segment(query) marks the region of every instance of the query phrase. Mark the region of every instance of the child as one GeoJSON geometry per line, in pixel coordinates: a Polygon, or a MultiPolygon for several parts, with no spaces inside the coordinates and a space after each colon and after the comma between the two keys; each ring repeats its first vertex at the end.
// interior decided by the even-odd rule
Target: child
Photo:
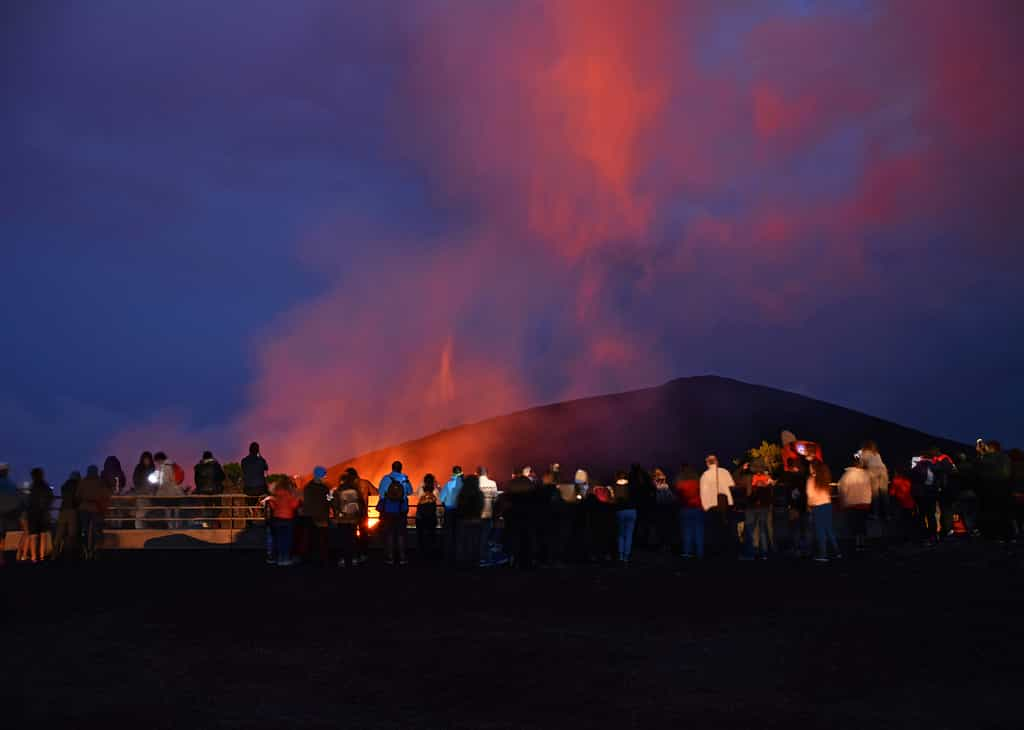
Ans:
{"type": "Polygon", "coordinates": [[[300,502],[285,479],[276,483],[272,494],[268,501],[272,515],[272,525],[277,566],[292,566],[291,554],[294,524],[294,519],[300,502]]]}
{"type": "Polygon", "coordinates": [[[420,491],[416,514],[416,531],[419,548],[423,558],[433,560],[438,556],[437,541],[438,499],[436,492],[436,479],[434,475],[427,473],[424,478],[420,491]]]}

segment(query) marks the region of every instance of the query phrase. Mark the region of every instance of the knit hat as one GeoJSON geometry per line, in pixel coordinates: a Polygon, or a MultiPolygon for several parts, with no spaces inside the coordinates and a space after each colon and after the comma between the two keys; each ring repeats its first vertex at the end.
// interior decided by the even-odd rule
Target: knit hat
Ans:
{"type": "Polygon", "coordinates": [[[313,472],[314,478],[319,479],[324,479],[327,475],[327,469],[322,466],[316,466],[313,472]]]}
{"type": "Polygon", "coordinates": [[[575,474],[574,482],[577,484],[585,484],[589,482],[588,473],[583,469],[578,469],[575,474]]]}

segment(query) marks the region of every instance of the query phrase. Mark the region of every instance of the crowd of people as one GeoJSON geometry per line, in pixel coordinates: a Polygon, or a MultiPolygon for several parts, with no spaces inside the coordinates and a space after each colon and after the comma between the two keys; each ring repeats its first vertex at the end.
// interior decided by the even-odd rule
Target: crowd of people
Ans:
{"type": "MultiPolygon", "coordinates": [[[[482,465],[469,475],[456,465],[443,483],[433,474],[424,474],[416,488],[399,460],[374,484],[349,467],[331,484],[327,469],[318,466],[301,489],[290,476],[272,476],[256,442],[239,464],[235,481],[208,450],[193,469],[193,484],[185,486],[185,473],[162,452],[143,453],[129,480],[115,456],[70,477],[61,487],[56,522],[51,525],[54,494],[41,468],[33,469],[27,489],[19,490],[10,479],[7,464],[0,464],[0,523],[21,526],[17,559],[35,563],[47,557],[95,557],[102,544],[105,517],[114,495],[135,495],[136,527],[144,527],[156,501],[170,502],[187,494],[218,496],[229,482],[264,509],[267,563],[287,567],[299,561],[350,568],[367,562],[372,535],[377,535],[387,565],[406,565],[409,527],[414,527],[418,560],[471,567],[507,564],[522,567],[582,562],[631,563],[635,544],[696,560],[711,556],[756,560],[784,553],[822,562],[900,542],[918,541],[927,546],[959,537],[1014,541],[1024,530],[1024,452],[1004,452],[998,442],[978,440],[974,453],[951,456],[933,446],[890,473],[875,442],[864,443],[835,482],[818,443],[800,440],[785,430],[778,445],[749,452],[726,468],[710,453],[700,469],[686,463],[673,472],[659,466],[648,470],[637,464],[600,484],[582,467],[565,479],[557,463],[538,475],[529,465],[520,468],[500,486],[482,465]]],[[[161,509],[167,528],[179,528],[186,522],[174,507],[161,509]]]]}

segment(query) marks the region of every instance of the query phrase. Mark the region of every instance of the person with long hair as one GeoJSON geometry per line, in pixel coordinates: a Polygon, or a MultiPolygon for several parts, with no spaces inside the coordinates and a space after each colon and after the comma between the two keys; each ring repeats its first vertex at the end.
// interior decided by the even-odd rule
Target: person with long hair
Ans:
{"type": "Polygon", "coordinates": [[[50,529],[50,510],[54,497],[51,487],[45,480],[43,468],[35,467],[31,473],[31,483],[28,496],[26,512],[29,541],[28,545],[29,559],[33,564],[45,559],[47,546],[46,539],[50,529]]]}
{"type": "Polygon", "coordinates": [[[149,500],[144,497],[153,493],[155,489],[150,477],[156,469],[152,452],[144,451],[140,456],[139,460],[133,471],[132,480],[132,487],[135,497],[135,520],[134,525],[135,529],[145,529],[147,525],[146,520],[149,500]]]}
{"type": "Polygon", "coordinates": [[[54,559],[61,558],[73,559],[76,555],[79,541],[78,503],[77,492],[81,477],[80,471],[73,471],[61,487],[61,500],[54,540],[54,559]]]}
{"type": "Polygon", "coordinates": [[[826,463],[814,458],[810,463],[809,473],[806,486],[808,506],[813,520],[816,546],[815,561],[822,562],[829,562],[829,548],[831,547],[834,557],[842,558],[833,525],[833,510],[831,498],[831,473],[826,463]]]}

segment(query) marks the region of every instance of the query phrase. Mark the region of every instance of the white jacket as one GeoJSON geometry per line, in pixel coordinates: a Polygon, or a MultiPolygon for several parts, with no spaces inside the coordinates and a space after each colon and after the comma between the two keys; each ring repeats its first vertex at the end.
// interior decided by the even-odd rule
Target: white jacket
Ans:
{"type": "Polygon", "coordinates": [[[156,477],[155,481],[156,485],[155,495],[159,497],[176,497],[183,496],[184,492],[175,480],[173,462],[167,461],[152,474],[156,477]]]}
{"type": "Polygon", "coordinates": [[[493,516],[493,506],[497,496],[497,485],[495,481],[486,476],[479,476],[479,486],[483,496],[483,506],[481,514],[481,519],[491,519],[493,516]]]}
{"type": "Polygon", "coordinates": [[[731,507],[734,503],[731,488],[736,485],[729,471],[719,466],[705,470],[700,479],[700,496],[703,509],[707,511],[718,506],[718,495],[725,495],[731,507]]]}

